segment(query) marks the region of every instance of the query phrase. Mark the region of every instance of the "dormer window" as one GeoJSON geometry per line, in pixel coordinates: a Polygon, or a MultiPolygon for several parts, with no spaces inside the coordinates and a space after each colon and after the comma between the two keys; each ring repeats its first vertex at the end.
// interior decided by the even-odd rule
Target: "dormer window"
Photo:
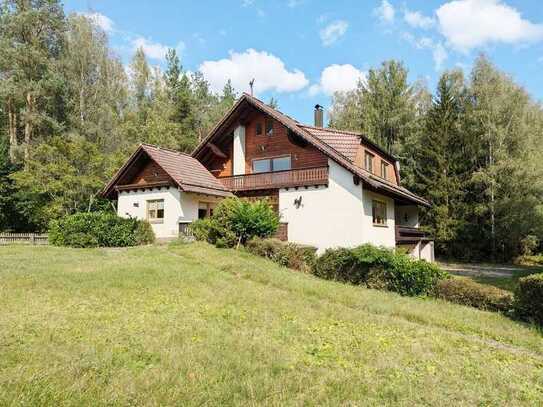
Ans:
{"type": "Polygon", "coordinates": [[[262,124],[261,122],[257,122],[256,125],[256,135],[258,136],[262,135],[263,131],[262,124]]]}
{"type": "Polygon", "coordinates": [[[266,127],[266,135],[268,136],[272,136],[273,134],[273,120],[271,119],[266,119],[266,123],[265,121],[266,127]]]}
{"type": "Polygon", "coordinates": [[[381,162],[381,175],[380,173],[381,178],[386,179],[387,179],[388,173],[388,165],[386,162],[382,161],[381,162]]]}
{"type": "Polygon", "coordinates": [[[368,172],[373,173],[373,161],[374,155],[367,151],[365,153],[365,168],[368,172]]]}

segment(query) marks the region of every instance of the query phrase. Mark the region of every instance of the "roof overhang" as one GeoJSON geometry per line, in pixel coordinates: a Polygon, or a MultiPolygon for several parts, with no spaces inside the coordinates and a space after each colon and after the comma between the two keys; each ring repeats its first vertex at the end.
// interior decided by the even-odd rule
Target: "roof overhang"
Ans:
{"type": "Polygon", "coordinates": [[[246,106],[250,106],[267,115],[273,118],[282,124],[289,130],[314,147],[338,164],[360,178],[363,183],[378,192],[382,192],[416,204],[429,207],[429,202],[404,188],[391,184],[372,175],[357,166],[336,150],[313,135],[306,130],[296,121],[272,108],[261,101],[245,93],[244,93],[213,129],[209,134],[195,149],[192,153],[192,157],[199,158],[205,147],[208,143],[214,140],[214,138],[230,128],[235,122],[239,121],[240,110],[244,109],[246,106]]]}

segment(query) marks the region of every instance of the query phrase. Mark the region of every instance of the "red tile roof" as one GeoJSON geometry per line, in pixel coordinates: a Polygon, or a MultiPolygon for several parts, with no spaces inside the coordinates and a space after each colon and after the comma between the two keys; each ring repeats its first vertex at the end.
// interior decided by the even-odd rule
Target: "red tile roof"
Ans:
{"type": "Polygon", "coordinates": [[[172,179],[182,191],[221,196],[232,196],[232,193],[227,190],[198,160],[187,154],[147,144],[141,144],[136,151],[118,172],[104,189],[102,193],[103,196],[110,196],[118,181],[129,167],[132,165],[141,154],[146,154],[162,168],[172,179]]]}
{"type": "Polygon", "coordinates": [[[322,152],[331,159],[355,175],[368,185],[375,189],[380,190],[406,200],[429,207],[429,202],[403,187],[395,185],[380,178],[376,177],[354,164],[353,150],[355,137],[358,137],[358,146],[362,140],[377,150],[392,161],[397,162],[396,158],[392,156],[362,135],[351,132],[325,128],[317,128],[301,124],[287,115],[269,106],[251,95],[244,93],[230,110],[203,141],[193,150],[192,156],[197,158],[205,146],[218,134],[220,130],[235,114],[238,109],[245,103],[249,104],[280,122],[290,130],[322,152]]]}

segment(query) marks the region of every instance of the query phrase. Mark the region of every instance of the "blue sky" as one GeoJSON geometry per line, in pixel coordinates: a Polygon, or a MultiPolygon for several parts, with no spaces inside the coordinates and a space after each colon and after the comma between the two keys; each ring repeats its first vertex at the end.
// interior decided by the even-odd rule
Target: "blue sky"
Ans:
{"type": "Polygon", "coordinates": [[[508,73],[537,100],[543,100],[543,5],[541,0],[474,0],[430,1],[365,0],[351,1],[283,0],[270,1],[250,0],[212,1],[66,0],[65,11],[89,14],[108,32],[112,46],[123,61],[128,63],[136,47],[142,45],[152,64],[163,66],[166,48],[173,47],[180,51],[183,66],[190,71],[201,70],[214,88],[220,89],[227,78],[231,78],[238,92],[249,90],[248,82],[254,76],[256,95],[267,102],[272,95],[277,99],[281,110],[303,122],[312,122],[312,107],[317,103],[329,107],[333,91],[350,89],[371,68],[388,59],[402,60],[409,69],[411,80],[423,79],[432,91],[441,71],[457,67],[469,71],[475,57],[484,51],[500,68],[508,73]]]}

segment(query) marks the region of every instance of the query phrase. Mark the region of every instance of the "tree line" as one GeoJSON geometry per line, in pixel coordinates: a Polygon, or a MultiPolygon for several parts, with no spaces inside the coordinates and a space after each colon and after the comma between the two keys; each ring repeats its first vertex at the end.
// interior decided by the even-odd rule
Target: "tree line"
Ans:
{"type": "MultiPolygon", "coordinates": [[[[107,34],[88,18],[77,14],[66,16],[59,0],[2,0],[0,11],[0,220],[0,230],[32,231],[45,229],[49,221],[75,212],[102,209],[111,203],[98,198],[99,191],[139,142],[146,142],[189,152],[233,104],[237,96],[229,81],[219,94],[213,92],[200,72],[189,73],[183,67],[175,50],[168,50],[165,72],[149,64],[143,50],[137,49],[128,67],[124,66],[108,44],[107,34]]],[[[467,79],[461,70],[446,71],[441,75],[434,96],[422,81],[409,83],[407,67],[396,61],[387,61],[370,72],[354,91],[334,94],[330,123],[331,127],[361,131],[400,159],[403,185],[428,199],[433,205],[421,215],[422,224],[435,239],[437,254],[459,258],[508,260],[520,253],[528,243],[543,239],[543,109],[522,87],[480,55],[467,79]]]]}
{"type": "Polygon", "coordinates": [[[436,242],[436,251],[439,255],[455,258],[507,261],[524,252],[535,249],[543,236],[543,107],[509,76],[497,69],[483,54],[476,60],[468,78],[458,69],[445,72],[440,76],[435,94],[431,95],[422,82],[409,83],[407,69],[398,61],[387,61],[376,69],[370,69],[366,82],[360,82],[356,90],[336,94],[333,101],[331,125],[335,127],[361,131],[400,159],[403,185],[429,200],[433,206],[422,212],[421,222],[436,242]]]}
{"type": "Polygon", "coordinates": [[[76,14],[66,16],[59,0],[2,0],[0,8],[0,180],[0,230],[32,231],[45,229],[49,221],[79,211],[99,209],[110,204],[98,198],[98,192],[139,142],[146,142],[189,152],[234,103],[236,95],[230,83],[226,84],[222,93],[214,94],[200,72],[190,73],[183,69],[176,51],[169,49],[165,71],[150,65],[142,48],[137,49],[129,66],[125,67],[109,46],[107,35],[92,19],[76,14]]]}

